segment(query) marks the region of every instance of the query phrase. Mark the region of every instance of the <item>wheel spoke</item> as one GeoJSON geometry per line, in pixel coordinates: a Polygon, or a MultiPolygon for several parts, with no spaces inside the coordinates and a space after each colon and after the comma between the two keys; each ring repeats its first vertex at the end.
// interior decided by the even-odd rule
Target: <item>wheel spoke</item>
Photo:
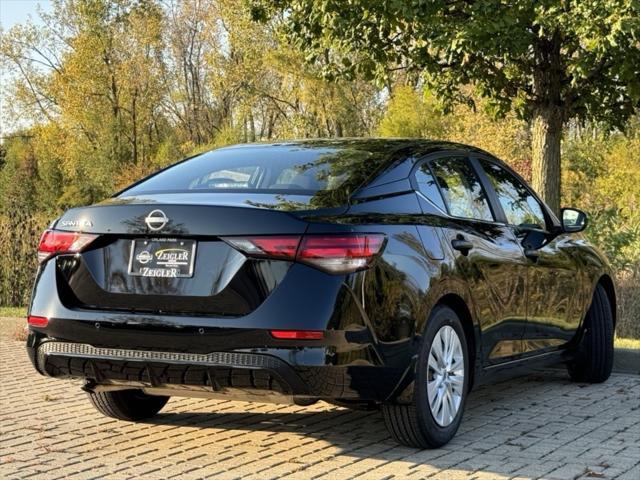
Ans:
{"type": "Polygon", "coordinates": [[[459,368],[463,368],[463,358],[461,352],[458,352],[453,358],[452,362],[450,366],[450,370],[454,371],[458,369],[459,368]]]}
{"type": "Polygon", "coordinates": [[[456,347],[455,343],[457,340],[457,336],[453,330],[449,328],[445,331],[447,331],[447,351],[446,362],[447,368],[451,368],[453,356],[454,356],[455,348],[456,347]]]}
{"type": "Polygon", "coordinates": [[[449,393],[448,389],[445,389],[445,391],[443,395],[443,413],[442,417],[445,424],[449,424],[450,422],[449,417],[450,419],[451,413],[451,405],[449,399],[449,393]]]}
{"type": "Polygon", "coordinates": [[[435,397],[436,397],[439,385],[439,381],[434,379],[433,381],[428,382],[427,389],[428,397],[430,405],[432,404],[435,397]]]}
{"type": "Polygon", "coordinates": [[[434,395],[430,402],[430,405],[432,412],[439,412],[442,407],[443,400],[442,393],[442,388],[436,388],[434,391],[434,395]]]}
{"type": "Polygon", "coordinates": [[[464,381],[464,377],[459,375],[449,375],[449,380],[454,391],[457,391],[462,389],[464,381]]]}
{"type": "Polygon", "coordinates": [[[433,351],[431,351],[428,358],[428,364],[430,368],[434,370],[437,374],[442,374],[442,369],[438,362],[437,358],[435,356],[433,351]]]}
{"type": "Polygon", "coordinates": [[[449,414],[448,421],[450,424],[453,420],[457,413],[457,408],[454,404],[454,400],[451,391],[448,391],[447,399],[449,406],[449,414]]]}
{"type": "Polygon", "coordinates": [[[441,350],[443,354],[443,358],[446,354],[448,341],[447,343],[447,331],[443,329],[441,329],[438,333],[438,337],[440,341],[441,349],[441,350]]]}
{"type": "Polygon", "coordinates": [[[458,394],[454,393],[453,395],[452,393],[452,399],[454,404],[455,412],[456,410],[456,413],[460,406],[462,398],[460,394],[458,394]]]}
{"type": "Polygon", "coordinates": [[[444,354],[442,346],[442,338],[439,331],[433,341],[432,347],[430,352],[434,357],[436,359],[439,366],[443,366],[444,354]]]}

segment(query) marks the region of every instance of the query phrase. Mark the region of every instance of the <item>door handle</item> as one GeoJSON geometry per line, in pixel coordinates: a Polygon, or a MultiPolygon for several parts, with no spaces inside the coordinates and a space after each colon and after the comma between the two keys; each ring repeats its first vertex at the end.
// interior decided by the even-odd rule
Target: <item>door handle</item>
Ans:
{"type": "Polygon", "coordinates": [[[539,251],[535,249],[529,248],[525,248],[524,253],[525,256],[531,260],[535,262],[537,261],[540,255],[539,251]]]}
{"type": "Polygon", "coordinates": [[[451,241],[452,248],[459,251],[466,256],[473,247],[473,243],[469,241],[464,239],[464,238],[460,236],[457,238],[451,241]]]}

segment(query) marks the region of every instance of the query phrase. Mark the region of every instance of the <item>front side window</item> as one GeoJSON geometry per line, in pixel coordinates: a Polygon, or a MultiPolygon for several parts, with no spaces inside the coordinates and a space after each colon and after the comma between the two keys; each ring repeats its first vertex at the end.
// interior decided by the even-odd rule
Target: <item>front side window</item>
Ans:
{"type": "Polygon", "coordinates": [[[448,157],[435,160],[431,162],[431,167],[450,214],[457,217],[490,221],[494,221],[487,198],[478,178],[467,159],[463,157],[448,157]]]}
{"type": "Polygon", "coordinates": [[[479,160],[497,195],[498,199],[507,218],[509,224],[517,226],[525,225],[532,226],[536,226],[542,229],[546,229],[546,222],[542,207],[535,197],[532,195],[528,188],[507,170],[492,162],[482,159],[479,160]]]}

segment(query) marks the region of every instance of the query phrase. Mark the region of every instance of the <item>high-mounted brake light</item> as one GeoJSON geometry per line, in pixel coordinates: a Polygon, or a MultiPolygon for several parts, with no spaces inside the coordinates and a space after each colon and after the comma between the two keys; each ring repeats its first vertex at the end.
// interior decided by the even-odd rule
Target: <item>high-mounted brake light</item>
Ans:
{"type": "Polygon", "coordinates": [[[63,253],[78,253],[88,246],[92,241],[96,239],[99,235],[88,234],[76,232],[68,232],[52,230],[46,230],[41,236],[38,248],[38,261],[41,263],[56,254],[63,253]]]}
{"type": "Polygon", "coordinates": [[[297,330],[271,330],[271,334],[274,338],[278,339],[293,340],[320,340],[324,338],[324,331],[297,330]]]}
{"type": "Polygon", "coordinates": [[[349,273],[366,268],[381,250],[384,243],[384,235],[380,234],[357,233],[353,234],[329,235],[277,236],[227,237],[223,239],[232,246],[249,256],[282,259],[308,264],[330,273],[349,273]]]}

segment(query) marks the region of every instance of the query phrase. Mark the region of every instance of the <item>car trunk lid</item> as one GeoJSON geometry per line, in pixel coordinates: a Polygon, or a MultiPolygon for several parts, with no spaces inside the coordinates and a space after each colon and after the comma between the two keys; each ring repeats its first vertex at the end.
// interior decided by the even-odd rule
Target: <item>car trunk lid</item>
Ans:
{"type": "MultiPolygon", "coordinates": [[[[204,196],[211,200],[211,195],[164,195],[114,199],[95,206],[73,209],[64,214],[52,227],[57,230],[94,234],[98,237],[80,254],[62,254],[55,258],[62,300],[70,307],[141,312],[235,316],[245,315],[257,308],[283,279],[291,263],[275,259],[249,258],[220,238],[253,235],[302,235],[307,227],[307,222],[285,211],[265,207],[276,202],[273,197],[260,199],[263,206],[247,205],[246,199],[227,198],[218,205],[206,204],[204,196]]],[[[304,199],[299,199],[296,204],[302,204],[304,199]]]]}

